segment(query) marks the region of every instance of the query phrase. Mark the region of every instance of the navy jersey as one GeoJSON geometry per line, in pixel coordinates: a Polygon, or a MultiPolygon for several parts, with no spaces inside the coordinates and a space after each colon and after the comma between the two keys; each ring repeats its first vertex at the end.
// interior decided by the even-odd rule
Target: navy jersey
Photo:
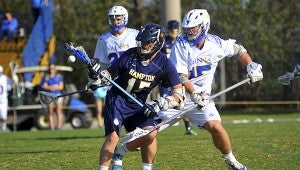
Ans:
{"type": "MultiPolygon", "coordinates": [[[[115,77],[115,82],[132,95],[138,100],[144,103],[146,100],[148,95],[153,88],[158,84],[164,82],[172,86],[180,84],[179,76],[173,64],[166,56],[163,52],[159,52],[155,58],[147,65],[145,67],[142,62],[137,59],[137,48],[132,48],[127,51],[114,63],[108,68],[108,70],[114,80],[115,77]]],[[[113,86],[109,92],[114,99],[114,104],[119,105],[122,113],[131,113],[140,111],[141,107],[137,104],[115,87],[113,86]]]]}

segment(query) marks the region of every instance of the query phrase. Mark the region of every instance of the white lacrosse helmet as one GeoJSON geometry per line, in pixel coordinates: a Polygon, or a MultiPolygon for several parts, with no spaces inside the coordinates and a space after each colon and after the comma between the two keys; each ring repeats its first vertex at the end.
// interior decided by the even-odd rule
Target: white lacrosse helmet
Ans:
{"type": "Polygon", "coordinates": [[[122,6],[114,6],[109,10],[108,15],[109,25],[112,27],[118,27],[122,26],[121,27],[127,26],[126,25],[128,22],[128,11],[122,6]],[[123,18],[122,24],[120,26],[116,26],[114,24],[113,20],[111,20],[111,18],[115,18],[117,16],[122,16],[123,18]]]}
{"type": "Polygon", "coordinates": [[[205,37],[209,29],[210,25],[210,17],[206,9],[194,9],[190,11],[184,16],[184,18],[182,23],[182,27],[184,30],[184,32],[188,41],[194,42],[195,45],[203,38],[205,37]],[[187,29],[190,28],[197,27],[195,26],[200,26],[200,28],[197,35],[192,35],[187,33],[187,29]]]}

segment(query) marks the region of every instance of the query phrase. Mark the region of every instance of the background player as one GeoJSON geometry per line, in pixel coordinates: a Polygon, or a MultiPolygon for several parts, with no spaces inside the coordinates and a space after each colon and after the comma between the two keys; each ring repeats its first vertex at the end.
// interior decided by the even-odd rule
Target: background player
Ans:
{"type": "MultiPolygon", "coordinates": [[[[169,58],[171,51],[171,49],[176,40],[180,34],[180,23],[176,20],[169,20],[167,23],[167,34],[165,40],[165,44],[162,50],[162,51],[166,53],[167,57],[169,58]]],[[[192,130],[190,126],[190,122],[187,116],[184,116],[183,119],[185,127],[186,133],[188,135],[197,135],[197,133],[192,130]]],[[[169,95],[170,95],[171,91],[170,87],[164,87],[160,85],[159,88],[160,96],[169,95]]],[[[179,122],[178,121],[177,123],[172,126],[175,126],[179,125],[179,122]]]]}
{"type": "Polygon", "coordinates": [[[8,90],[9,92],[12,88],[12,83],[8,76],[6,76],[3,72],[3,68],[0,64],[0,131],[5,131],[6,129],[7,112],[8,108],[8,90]]]}
{"type": "MultiPolygon", "coordinates": [[[[128,49],[136,46],[136,41],[135,39],[138,33],[138,30],[126,27],[128,20],[128,13],[126,9],[122,6],[113,6],[108,13],[108,21],[110,26],[110,30],[101,35],[98,39],[94,55],[94,58],[98,58],[100,60],[102,69],[106,69],[110,64],[114,62],[128,49]]],[[[104,102],[105,95],[108,87],[103,87],[97,89],[96,103],[98,124],[100,128],[103,127],[103,120],[102,113],[104,102]]]]}

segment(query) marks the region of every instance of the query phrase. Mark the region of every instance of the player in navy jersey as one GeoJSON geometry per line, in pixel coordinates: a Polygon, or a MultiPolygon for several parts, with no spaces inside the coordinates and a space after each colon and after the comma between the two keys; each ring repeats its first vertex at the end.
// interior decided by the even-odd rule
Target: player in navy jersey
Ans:
{"type": "MultiPolygon", "coordinates": [[[[111,77],[114,81],[138,100],[143,103],[145,103],[148,95],[155,86],[162,82],[167,82],[172,88],[171,96],[161,97],[156,102],[148,102],[144,108],[139,105],[120,90],[114,86],[107,92],[105,109],[104,110],[105,133],[106,139],[102,147],[100,155],[100,165],[99,169],[103,170],[107,170],[113,158],[113,169],[122,169],[122,157],[126,152],[135,150],[136,148],[141,147],[142,161],[142,169],[153,169],[153,163],[157,150],[157,144],[156,140],[157,130],[145,136],[123,145],[115,150],[118,143],[120,133],[123,124],[127,131],[133,131],[138,127],[144,129],[148,129],[156,124],[153,118],[158,110],[165,110],[173,108],[183,109],[184,105],[184,92],[177,72],[174,66],[164,53],[160,51],[164,43],[165,33],[164,28],[160,25],[151,23],[144,26],[140,31],[136,38],[138,42],[138,46],[128,50],[115,62],[111,64],[107,70],[102,71],[107,77],[111,77]]],[[[99,67],[99,61],[92,59],[92,63],[89,69],[89,76],[90,84],[97,85],[105,83],[104,79],[100,80],[98,75],[100,70],[99,67]]]]}

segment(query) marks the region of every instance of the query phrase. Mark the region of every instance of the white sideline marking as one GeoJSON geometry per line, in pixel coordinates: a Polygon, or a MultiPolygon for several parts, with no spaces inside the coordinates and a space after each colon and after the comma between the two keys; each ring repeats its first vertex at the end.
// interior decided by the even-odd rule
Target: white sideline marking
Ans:
{"type": "Polygon", "coordinates": [[[300,121],[300,118],[280,118],[276,119],[270,118],[265,119],[257,118],[255,119],[240,119],[229,121],[223,121],[221,122],[226,124],[234,123],[232,124],[248,123],[255,123],[270,122],[268,123],[277,122],[283,122],[296,121],[300,121]]]}

